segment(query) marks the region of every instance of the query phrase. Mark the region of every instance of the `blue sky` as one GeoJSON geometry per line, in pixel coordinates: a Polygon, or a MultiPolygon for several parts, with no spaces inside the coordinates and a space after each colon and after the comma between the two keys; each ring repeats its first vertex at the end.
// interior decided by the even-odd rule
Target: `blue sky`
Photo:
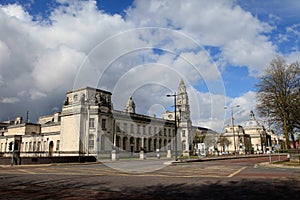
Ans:
{"type": "Polygon", "coordinates": [[[38,116],[48,114],[54,111],[59,111],[66,91],[78,86],[88,85],[111,90],[114,94],[114,104],[116,109],[122,109],[129,95],[133,95],[140,113],[147,114],[167,109],[172,102],[170,99],[162,99],[163,93],[175,91],[181,77],[185,80],[190,96],[193,124],[219,130],[228,122],[228,112],[223,111],[224,106],[240,104],[240,109],[236,111],[236,121],[241,124],[248,119],[250,110],[255,110],[255,84],[272,58],[280,54],[289,62],[299,61],[300,53],[300,13],[300,1],[289,0],[285,1],[275,0],[260,1],[256,0],[200,1],[179,1],[141,0],[137,1],[121,0],[84,1],[66,0],[22,0],[0,0],[0,120],[11,119],[20,115],[24,117],[29,109],[31,121],[36,121],[38,116]],[[151,93],[151,98],[143,98],[151,93]],[[155,84],[159,87],[148,87],[155,84]]]}
{"type": "MultiPolygon", "coordinates": [[[[41,16],[45,18],[49,17],[51,11],[57,7],[61,3],[55,0],[18,0],[20,1],[12,0],[2,0],[1,3],[2,5],[13,4],[17,3],[18,4],[22,5],[30,15],[35,16],[41,16]]],[[[125,16],[125,12],[124,12],[128,7],[132,6],[133,1],[131,0],[104,0],[102,1],[97,1],[97,6],[99,10],[103,10],[108,13],[113,15],[114,14],[119,14],[123,16],[125,16]]]]}

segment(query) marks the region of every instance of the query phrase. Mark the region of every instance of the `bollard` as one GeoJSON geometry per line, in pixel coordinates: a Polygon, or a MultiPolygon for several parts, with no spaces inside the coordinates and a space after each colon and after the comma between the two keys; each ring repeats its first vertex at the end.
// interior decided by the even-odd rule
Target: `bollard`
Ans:
{"type": "Polygon", "coordinates": [[[157,158],[160,159],[159,149],[155,150],[157,151],[157,158]]]}

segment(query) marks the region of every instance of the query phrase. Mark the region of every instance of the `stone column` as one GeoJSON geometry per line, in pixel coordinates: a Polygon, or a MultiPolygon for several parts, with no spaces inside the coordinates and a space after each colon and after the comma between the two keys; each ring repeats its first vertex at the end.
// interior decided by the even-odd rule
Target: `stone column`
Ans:
{"type": "Polygon", "coordinates": [[[146,156],[144,152],[144,139],[142,136],[141,141],[142,139],[141,144],[140,158],[140,159],[144,160],[142,159],[146,159],[146,156]]]}
{"type": "Polygon", "coordinates": [[[123,150],[123,138],[124,138],[122,134],[120,135],[120,139],[119,143],[120,145],[119,149],[123,150]]]}

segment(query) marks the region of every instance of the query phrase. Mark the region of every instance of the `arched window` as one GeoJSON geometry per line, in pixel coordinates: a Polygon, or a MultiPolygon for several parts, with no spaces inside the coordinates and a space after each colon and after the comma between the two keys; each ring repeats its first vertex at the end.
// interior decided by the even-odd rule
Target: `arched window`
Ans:
{"type": "Polygon", "coordinates": [[[78,95],[76,93],[73,97],[73,101],[78,101],[78,95]]]}
{"type": "Polygon", "coordinates": [[[53,154],[54,142],[52,141],[50,141],[49,146],[49,155],[50,157],[54,155],[53,154]]]}

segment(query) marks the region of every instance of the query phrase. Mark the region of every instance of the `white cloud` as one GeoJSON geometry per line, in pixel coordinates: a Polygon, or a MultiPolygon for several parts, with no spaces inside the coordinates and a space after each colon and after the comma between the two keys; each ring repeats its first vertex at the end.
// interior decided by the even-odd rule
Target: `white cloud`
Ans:
{"type": "Polygon", "coordinates": [[[1,6],[0,4],[0,10],[4,11],[6,15],[8,15],[10,17],[14,17],[18,19],[19,20],[23,21],[27,21],[27,22],[32,20],[32,17],[27,13],[29,12],[24,11],[24,10],[21,5],[15,4],[10,4],[6,6],[1,6]]]}
{"type": "Polygon", "coordinates": [[[30,98],[31,100],[35,100],[46,97],[48,96],[46,94],[39,91],[34,90],[30,90],[30,98]]]}
{"type": "Polygon", "coordinates": [[[47,91],[51,91],[57,89],[55,88],[64,87],[65,89],[66,85],[70,87],[75,78],[75,75],[80,64],[84,58],[85,54],[65,46],[61,46],[57,49],[53,49],[46,51],[39,57],[36,60],[33,64],[33,70],[31,76],[34,81],[36,86],[42,90],[47,91]]]}
{"type": "Polygon", "coordinates": [[[237,123],[238,124],[242,124],[249,119],[249,114],[251,110],[255,112],[253,113],[256,113],[256,92],[250,91],[244,94],[239,97],[233,98],[229,105],[229,106],[233,107],[237,105],[241,105],[240,106],[239,108],[235,108],[234,111],[236,115],[235,114],[235,119],[237,123]]]}
{"type": "Polygon", "coordinates": [[[202,44],[220,47],[225,60],[233,65],[248,66],[251,74],[262,71],[265,66],[274,55],[276,49],[264,34],[272,30],[272,27],[265,23],[261,22],[250,13],[243,10],[232,1],[191,1],[187,2],[177,1],[135,1],[135,8],[128,11],[128,19],[133,21],[140,26],[151,26],[177,28],[190,35],[202,44]]]}
{"type": "MultiPolygon", "coordinates": [[[[53,25],[49,26],[42,27],[37,34],[41,34],[48,39],[47,40],[45,46],[52,48],[57,48],[57,45],[64,45],[87,53],[99,43],[111,36],[125,30],[129,29],[131,25],[123,20],[120,15],[114,15],[112,16],[97,10],[96,1],[72,1],[67,6],[64,4],[54,10],[51,14],[50,19],[53,25]]],[[[37,37],[42,40],[44,38],[37,37]]]]}
{"type": "Polygon", "coordinates": [[[6,44],[2,41],[0,39],[0,86],[3,86],[4,85],[3,72],[3,68],[4,68],[3,66],[8,62],[9,62],[10,55],[10,51],[6,44]]]}
{"type": "Polygon", "coordinates": [[[15,97],[2,97],[4,98],[0,99],[0,103],[9,104],[13,104],[20,101],[21,100],[15,97]]]}
{"type": "MultiPolygon", "coordinates": [[[[60,107],[64,92],[76,86],[84,86],[88,85],[112,90],[116,108],[122,109],[130,94],[135,94],[137,104],[143,104],[137,109],[145,114],[155,108],[167,107],[171,103],[171,99],[164,98],[165,93],[176,91],[180,78],[184,78],[189,88],[196,88],[201,80],[205,83],[209,92],[203,92],[190,89],[192,117],[193,123],[219,130],[223,124],[224,118],[224,102],[231,102],[240,104],[245,113],[252,109],[254,104],[254,92],[249,92],[236,99],[231,99],[225,95],[223,83],[217,66],[211,61],[210,55],[204,52],[204,46],[216,47],[219,51],[214,56],[217,60],[235,65],[248,66],[250,74],[261,71],[269,62],[276,51],[275,47],[264,34],[274,28],[260,21],[250,13],[243,10],[232,1],[162,1],[154,0],[150,1],[142,0],[135,1],[135,6],[127,11],[125,19],[118,15],[110,15],[98,10],[95,1],[71,1],[61,0],[62,5],[54,9],[49,18],[50,23],[38,22],[33,22],[32,17],[19,5],[0,6],[0,84],[2,96],[14,96],[18,95],[30,103],[26,106],[38,107],[35,102],[41,101],[45,98],[51,99],[51,107],[60,107]],[[152,52],[152,47],[161,49],[163,53],[152,52]],[[159,28],[145,28],[150,26],[159,28]]],[[[2,101],[17,101],[17,99],[2,98],[2,101]]],[[[242,114],[240,118],[245,118],[246,114],[242,114]]]]}
{"type": "Polygon", "coordinates": [[[256,114],[256,92],[250,91],[236,98],[230,98],[223,95],[214,94],[210,93],[204,93],[194,90],[196,89],[188,88],[189,95],[191,108],[191,118],[194,125],[210,128],[218,132],[222,132],[225,125],[231,124],[231,111],[230,107],[233,107],[233,112],[235,120],[235,125],[244,125],[247,120],[249,120],[249,114],[252,109],[256,114]],[[225,106],[230,109],[224,109],[225,106]],[[239,107],[235,106],[239,105],[239,107]]]}
{"type": "MultiPolygon", "coordinates": [[[[74,1],[69,8],[64,5],[55,9],[50,17],[52,24],[42,22],[40,23],[32,21],[32,17],[19,5],[12,5],[0,6],[0,78],[1,96],[14,96],[18,94],[22,96],[23,107],[38,107],[44,104],[39,99],[44,98],[51,99],[52,106],[61,106],[61,99],[66,91],[71,89],[73,85],[77,71],[84,58],[93,47],[104,40],[111,35],[123,30],[130,28],[130,23],[126,23],[119,15],[111,16],[97,10],[95,2],[91,1],[80,2],[74,1]]],[[[15,112],[13,107],[2,109],[1,115],[5,116],[15,112]]],[[[15,99],[10,99],[5,98],[2,100],[6,102],[15,99]]],[[[97,67],[102,67],[100,61],[97,67]]]]}
{"type": "Polygon", "coordinates": [[[287,62],[287,63],[300,62],[300,51],[294,51],[296,52],[292,52],[289,54],[284,56],[287,62]]]}
{"type": "Polygon", "coordinates": [[[298,29],[300,28],[300,24],[298,23],[299,24],[294,24],[286,28],[287,32],[289,32],[295,34],[296,36],[300,36],[300,31],[298,29]]]}
{"type": "Polygon", "coordinates": [[[10,53],[10,51],[6,44],[2,41],[0,39],[0,67],[4,65],[5,63],[9,61],[10,53]]]}
{"type": "Polygon", "coordinates": [[[227,98],[223,95],[206,92],[207,93],[200,92],[190,88],[189,90],[188,88],[191,110],[191,119],[193,122],[193,124],[199,126],[213,129],[220,132],[222,129],[224,122],[224,112],[225,114],[224,108],[226,101],[227,98]]]}

